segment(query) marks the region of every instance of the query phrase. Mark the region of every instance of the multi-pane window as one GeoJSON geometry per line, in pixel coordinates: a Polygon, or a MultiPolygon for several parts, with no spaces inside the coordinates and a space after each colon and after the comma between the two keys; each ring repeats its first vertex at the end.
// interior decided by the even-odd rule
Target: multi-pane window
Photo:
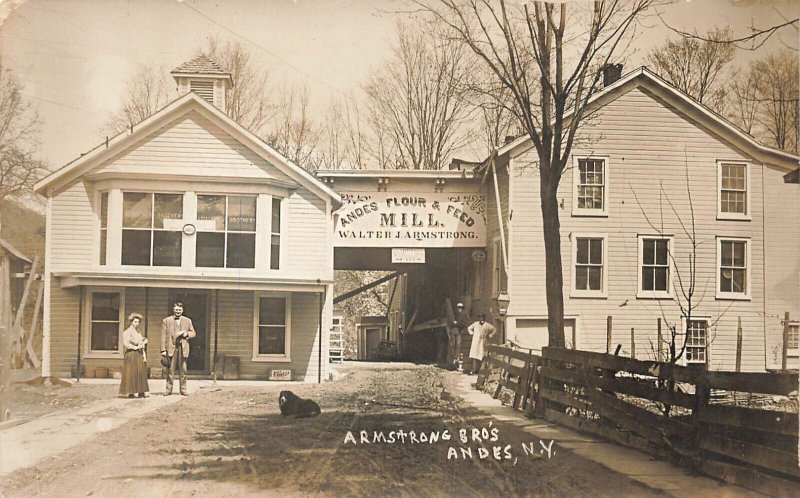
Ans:
{"type": "Polygon", "coordinates": [[[99,265],[106,265],[107,259],[107,244],[108,222],[108,192],[103,192],[100,196],[100,246],[99,265]]]}
{"type": "Polygon", "coordinates": [[[578,237],[576,241],[575,282],[575,289],[581,291],[603,291],[603,238],[582,238],[578,237]]]}
{"type": "Polygon", "coordinates": [[[719,245],[720,256],[719,279],[719,291],[723,293],[742,294],[747,294],[747,274],[748,270],[747,265],[747,241],[741,240],[720,240],[719,245]]]}
{"type": "Polygon", "coordinates": [[[173,194],[123,192],[122,265],[160,266],[181,266],[182,233],[176,224],[172,224],[167,220],[183,220],[183,194],[173,194]]]}
{"type": "Polygon", "coordinates": [[[669,292],[669,239],[661,238],[643,238],[641,246],[641,290],[649,292],[669,292]]]}
{"type": "Polygon", "coordinates": [[[578,159],[578,166],[577,196],[576,200],[578,210],[588,210],[603,211],[605,208],[605,189],[606,185],[605,170],[605,161],[601,159],[578,159]]]}
{"type": "Polygon", "coordinates": [[[260,297],[258,303],[257,355],[286,355],[287,351],[287,303],[285,297],[260,297]]]}
{"type": "Polygon", "coordinates": [[[272,198],[272,205],[271,235],[270,256],[270,269],[279,269],[280,265],[280,249],[281,227],[281,198],[272,198]]]}
{"type": "Polygon", "coordinates": [[[91,292],[90,338],[90,351],[105,352],[118,352],[119,348],[121,296],[119,292],[91,292]]]}
{"type": "Polygon", "coordinates": [[[196,267],[255,268],[256,196],[222,195],[197,195],[197,222],[211,222],[203,225],[203,229],[197,233],[196,248],[196,267]]]}
{"type": "Polygon", "coordinates": [[[685,348],[686,361],[690,363],[706,363],[707,359],[707,342],[708,322],[704,320],[692,320],[687,323],[686,338],[686,350],[685,348]]]}
{"type": "Polygon", "coordinates": [[[742,215],[747,215],[747,166],[744,164],[721,163],[720,168],[720,174],[721,178],[720,185],[720,209],[721,213],[730,213],[742,215]]]}
{"type": "Polygon", "coordinates": [[[792,350],[796,350],[800,349],[800,323],[796,322],[790,322],[788,326],[787,335],[787,349],[792,350]]]}

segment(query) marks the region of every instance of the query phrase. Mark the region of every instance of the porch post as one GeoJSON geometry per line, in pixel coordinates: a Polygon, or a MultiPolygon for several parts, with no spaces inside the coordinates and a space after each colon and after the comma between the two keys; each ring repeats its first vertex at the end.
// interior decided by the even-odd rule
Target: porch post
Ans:
{"type": "Polygon", "coordinates": [[[318,383],[322,383],[322,349],[323,341],[322,343],[323,329],[322,325],[323,323],[323,310],[325,298],[325,290],[319,292],[319,328],[318,351],[318,383]]]}
{"type": "Polygon", "coordinates": [[[217,379],[217,371],[216,369],[218,361],[218,322],[219,300],[219,289],[215,289],[214,292],[214,348],[212,368],[213,378],[213,382],[216,383],[217,379]]]}
{"type": "Polygon", "coordinates": [[[145,287],[145,298],[144,321],[144,337],[146,338],[148,337],[149,317],[149,287],[145,287]]]}
{"type": "Polygon", "coordinates": [[[81,355],[83,314],[84,289],[83,286],[79,286],[79,308],[77,340],[77,356],[76,379],[76,383],[80,382],[81,376],[81,355]]]}

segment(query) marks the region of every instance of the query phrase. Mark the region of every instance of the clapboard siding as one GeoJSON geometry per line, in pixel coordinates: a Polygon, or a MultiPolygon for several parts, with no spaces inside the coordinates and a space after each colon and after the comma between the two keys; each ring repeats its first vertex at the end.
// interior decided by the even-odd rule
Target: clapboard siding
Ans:
{"type": "Polygon", "coordinates": [[[297,189],[289,199],[289,229],[286,235],[287,241],[286,254],[291,275],[296,278],[332,278],[331,269],[328,257],[330,238],[326,205],[325,201],[306,189],[297,189]]]}
{"type": "MultiPolygon", "coordinates": [[[[292,368],[296,380],[314,382],[318,381],[318,345],[319,295],[314,293],[293,293],[291,315],[291,362],[252,362],[255,306],[254,293],[245,291],[210,291],[209,295],[207,343],[206,355],[210,373],[212,363],[215,332],[214,312],[218,310],[218,354],[238,357],[240,361],[240,377],[247,379],[266,379],[270,369],[292,368]],[[219,308],[215,301],[219,295],[219,308]]],[[[54,284],[51,288],[52,311],[57,318],[51,324],[51,375],[67,378],[77,362],[78,347],[77,342],[79,295],[76,290],[65,290],[54,284]]],[[[161,344],[161,321],[169,312],[169,290],[154,288],[149,290],[149,305],[145,306],[145,290],[141,288],[124,288],[125,315],[135,312],[145,315],[145,319],[140,327],[140,332],[148,337],[148,367],[159,367],[158,361],[161,344]]],[[[81,361],[87,370],[102,367],[121,369],[123,358],[87,358],[85,352],[88,339],[88,316],[83,316],[83,328],[81,361]]],[[[323,340],[323,379],[327,376],[327,345],[323,340]]],[[[323,325],[330,322],[329,312],[323,318],[323,325]]],[[[328,325],[322,328],[327,331],[328,325]]]]}
{"type": "Polygon", "coordinates": [[[50,293],[51,314],[50,327],[50,350],[51,374],[57,377],[68,377],[70,373],[70,368],[76,364],[77,358],[77,336],[79,317],[79,294],[77,290],[70,290],[60,289],[54,278],[51,282],[50,293]]]}
{"type": "MultiPolygon", "coordinates": [[[[87,272],[117,273],[126,277],[140,273],[138,267],[99,266],[99,208],[97,204],[97,180],[103,188],[139,190],[143,188],[179,192],[235,192],[264,193],[259,202],[269,202],[269,194],[285,197],[282,206],[281,261],[279,270],[270,270],[268,262],[260,265],[264,270],[219,269],[215,270],[184,268],[180,272],[203,273],[208,276],[209,314],[208,366],[212,364],[213,310],[219,309],[219,353],[240,356],[242,377],[265,378],[270,368],[293,368],[296,379],[316,381],[318,377],[317,340],[319,313],[318,296],[314,294],[295,294],[292,312],[292,363],[252,362],[254,292],[220,291],[217,308],[214,276],[242,275],[297,280],[304,279],[310,284],[333,278],[329,202],[304,182],[298,182],[229,134],[220,122],[192,110],[168,121],[156,131],[145,136],[54,195],[49,207],[48,272],[87,272]],[[170,181],[153,179],[144,188],[140,179],[150,174],[174,176],[170,181]],[[287,183],[288,187],[274,185],[271,180],[287,183]]],[[[76,363],[79,296],[77,289],[61,289],[62,279],[51,276],[48,312],[51,361],[50,374],[66,376],[76,363]]],[[[169,311],[169,289],[150,288],[148,304],[143,289],[118,287],[125,292],[125,314],[149,311],[146,321],[150,343],[151,366],[156,365],[160,350],[161,320],[169,311]]],[[[262,257],[269,258],[269,219],[260,219],[258,244],[263,244],[262,257]]],[[[121,366],[121,358],[83,358],[86,368],[121,366]]],[[[329,331],[332,303],[329,298],[325,313],[323,331],[329,331]]],[[[83,341],[87,341],[88,317],[84,317],[83,341]]],[[[268,214],[269,206],[260,206],[259,212],[268,214]]],[[[322,352],[327,364],[327,341],[322,352]]],[[[171,285],[181,288],[180,278],[171,285]]],[[[188,213],[188,221],[194,221],[194,213],[188,213]]],[[[141,271],[152,276],[153,268],[141,271]]],[[[323,376],[327,375],[327,366],[323,365],[323,376]]],[[[193,238],[183,240],[194,245],[193,238]]]]}
{"type": "Polygon", "coordinates": [[[98,217],[92,205],[93,195],[90,184],[80,181],[53,197],[51,210],[48,214],[51,218],[51,228],[50,239],[46,242],[50,247],[50,270],[56,272],[83,269],[93,264],[96,252],[95,246],[99,236],[98,231],[98,217]]]}
{"type": "MultiPolygon", "coordinates": [[[[783,183],[784,172],[773,168],[764,168],[765,229],[766,299],[765,327],[767,346],[767,368],[781,368],[783,323],[784,315],[789,311],[792,322],[800,320],[800,245],[800,185],[783,183]]],[[[788,363],[790,368],[798,368],[799,361],[797,357],[790,357],[788,363]]]]}
{"type": "MultiPolygon", "coordinates": [[[[500,223],[498,215],[497,197],[492,180],[494,174],[489,169],[485,193],[487,206],[486,213],[487,241],[485,262],[476,266],[475,278],[482,281],[480,294],[473,296],[471,307],[471,315],[475,316],[479,313],[486,313],[489,320],[499,318],[496,305],[496,292],[493,292],[494,278],[493,266],[495,255],[494,240],[501,237],[500,223]]],[[[507,251],[511,251],[511,240],[509,236],[510,225],[509,220],[509,189],[508,174],[505,163],[499,163],[497,167],[498,186],[500,202],[500,213],[502,217],[506,237],[507,251]]],[[[510,279],[507,285],[512,285],[510,279]]]]}
{"type": "MultiPolygon", "coordinates": [[[[635,328],[637,358],[651,357],[656,344],[656,320],[661,316],[680,327],[680,311],[674,302],[667,300],[637,299],[638,235],[657,234],[651,223],[674,237],[674,247],[679,273],[686,279],[690,241],[681,225],[691,229],[693,211],[697,245],[697,299],[701,300],[694,316],[708,316],[715,325],[710,334],[710,366],[717,369],[733,369],[735,362],[737,317],[743,318],[743,370],[763,370],[765,353],[763,330],[764,301],[762,167],[673,108],[638,89],[633,89],[601,108],[590,124],[581,130],[574,155],[605,156],[608,162],[607,217],[572,217],[573,171],[571,162],[559,186],[565,309],[565,315],[578,315],[578,346],[583,349],[604,351],[606,346],[606,316],[613,315],[613,343],[623,345],[623,353],[630,350],[630,328],[635,328]],[[607,234],[608,270],[607,298],[570,298],[572,286],[572,237],[583,233],[607,234]],[[715,299],[717,236],[750,237],[751,264],[750,271],[751,298],[748,302],[715,299]],[[749,201],[752,217],[750,221],[717,221],[717,160],[746,160],[751,164],[749,201]]],[[[546,316],[545,269],[538,177],[534,167],[536,152],[531,150],[512,159],[513,171],[513,280],[510,316],[546,316]]]]}
{"type": "Polygon", "coordinates": [[[272,166],[257,154],[246,147],[208,119],[194,110],[167,124],[130,147],[123,153],[103,164],[96,172],[103,173],[133,173],[184,174],[188,175],[216,177],[217,176],[258,179],[270,178],[285,181],[291,181],[289,177],[272,166]]]}

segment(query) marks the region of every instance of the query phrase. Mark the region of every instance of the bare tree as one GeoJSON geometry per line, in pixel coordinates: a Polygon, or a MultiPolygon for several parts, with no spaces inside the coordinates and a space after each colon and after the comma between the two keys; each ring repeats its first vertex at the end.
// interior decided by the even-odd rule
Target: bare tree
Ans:
{"type": "Polygon", "coordinates": [[[174,82],[172,82],[165,67],[158,68],[140,65],[132,77],[126,82],[124,100],[119,109],[111,115],[105,127],[111,132],[115,134],[141,122],[168,104],[176,95],[174,82]]]}
{"type": "Polygon", "coordinates": [[[360,118],[360,113],[358,105],[345,99],[332,99],[324,115],[324,122],[320,131],[320,146],[317,156],[318,167],[329,169],[363,169],[369,166],[367,162],[367,136],[360,118]]]}
{"type": "Polygon", "coordinates": [[[730,101],[727,111],[728,118],[748,134],[754,134],[754,130],[756,125],[756,120],[759,108],[756,95],[756,76],[752,70],[745,71],[737,71],[733,76],[728,86],[728,93],[730,101]]]}
{"type": "Polygon", "coordinates": [[[453,153],[465,144],[467,139],[461,126],[469,113],[468,104],[461,98],[460,88],[467,75],[466,51],[462,44],[450,42],[437,34],[398,23],[393,57],[365,86],[370,121],[378,135],[376,160],[385,161],[389,159],[394,167],[414,169],[440,169],[446,165],[453,153]],[[389,143],[381,142],[385,138],[389,143]]]}
{"type": "Polygon", "coordinates": [[[416,0],[419,7],[433,14],[453,38],[467,45],[492,74],[494,79],[511,93],[514,103],[513,112],[537,152],[546,264],[546,287],[549,346],[565,347],[563,323],[563,285],[559,212],[557,190],[571,154],[576,134],[588,111],[588,102],[600,87],[600,68],[619,55],[632,33],[637,20],[656,0],[610,1],[596,1],[591,4],[575,3],[554,4],[537,1],[532,4],[513,4],[504,0],[416,0]]]}
{"type": "Polygon", "coordinates": [[[257,135],[264,135],[266,125],[275,115],[276,111],[275,106],[270,105],[270,96],[267,72],[261,68],[253,61],[251,53],[244,49],[239,42],[223,42],[216,38],[209,38],[206,47],[200,50],[231,74],[234,84],[226,98],[226,114],[240,124],[257,135]]]}
{"type": "Polygon", "coordinates": [[[787,49],[782,49],[777,53],[769,55],[753,63],[752,68],[754,85],[756,90],[756,101],[759,107],[756,118],[766,131],[769,142],[782,149],[792,152],[797,152],[798,137],[798,81],[800,77],[797,54],[787,49]]]}
{"type": "MultiPolygon", "coordinates": [[[[197,49],[197,53],[204,53],[232,75],[234,84],[226,96],[226,114],[243,126],[258,135],[263,136],[267,122],[275,115],[275,107],[270,105],[267,83],[267,73],[256,65],[251,56],[238,42],[222,42],[215,38],[210,38],[205,47],[197,49]]],[[[166,67],[140,66],[132,78],[127,81],[123,103],[108,121],[107,128],[112,132],[116,133],[139,123],[164,107],[177,96],[174,83],[166,67]]]]}
{"type": "Polygon", "coordinates": [[[320,137],[320,132],[310,115],[308,90],[305,86],[301,89],[284,85],[280,94],[276,113],[273,119],[265,125],[268,130],[265,134],[264,140],[284,156],[298,165],[308,170],[314,170],[317,165],[314,154],[320,137]]]}
{"type": "MultiPolygon", "coordinates": [[[[697,221],[692,192],[688,158],[685,158],[685,186],[687,211],[679,210],[676,204],[683,206],[683,202],[677,203],[675,192],[667,192],[664,188],[663,183],[659,182],[657,218],[652,212],[648,214],[638,197],[636,191],[632,190],[634,198],[647,224],[658,236],[651,239],[651,247],[643,246],[644,251],[652,250],[650,257],[653,263],[659,263],[660,256],[658,244],[666,251],[666,261],[661,260],[661,264],[667,263],[666,272],[661,277],[666,287],[660,290],[668,290],[671,285],[675,287],[671,290],[672,302],[680,315],[677,320],[660,300],[656,302],[660,311],[660,316],[667,329],[667,338],[659,338],[662,342],[656,347],[657,360],[675,364],[693,353],[688,348],[696,346],[691,344],[692,334],[699,325],[697,320],[698,312],[708,290],[709,280],[703,281],[697,265],[702,243],[713,243],[713,240],[703,240],[697,233],[697,221]],[[676,228],[682,240],[671,241],[669,234],[676,228]],[[662,358],[661,350],[666,347],[666,358],[662,358]],[[665,217],[664,209],[669,211],[665,217]]],[[[712,333],[719,321],[727,311],[727,308],[713,320],[705,324],[705,365],[708,361],[708,348],[714,340],[712,333]]],[[[675,390],[676,384],[673,379],[664,382],[664,387],[671,392],[675,390]]],[[[664,415],[668,416],[671,410],[670,404],[664,404],[661,408],[664,415]]],[[[735,278],[729,276],[732,286],[735,278]]],[[[653,283],[658,280],[653,274],[653,283]]],[[[645,254],[644,261],[649,258],[645,254]]]]}
{"type": "Polygon", "coordinates": [[[0,62],[0,205],[7,198],[16,197],[31,191],[34,184],[46,171],[43,163],[34,157],[38,147],[37,137],[41,124],[38,115],[22,94],[23,87],[9,70],[4,70],[0,62]]]}
{"type": "Polygon", "coordinates": [[[723,70],[733,59],[735,48],[732,44],[717,43],[730,37],[730,29],[716,27],[707,34],[708,41],[687,37],[682,37],[668,41],[662,46],[650,52],[649,58],[654,70],[676,87],[698,101],[718,112],[722,112],[725,101],[725,87],[718,82],[718,78],[723,70]]]}
{"type": "Polygon", "coordinates": [[[754,51],[763,46],[770,38],[781,30],[790,29],[797,31],[800,24],[800,18],[789,18],[778,11],[784,21],[764,28],[759,28],[753,24],[749,28],[749,33],[734,34],[730,32],[723,38],[715,38],[708,35],[698,35],[696,32],[692,33],[680,30],[671,26],[662,19],[662,21],[667,28],[685,38],[691,39],[702,42],[707,42],[718,44],[732,45],[740,49],[754,51]]]}

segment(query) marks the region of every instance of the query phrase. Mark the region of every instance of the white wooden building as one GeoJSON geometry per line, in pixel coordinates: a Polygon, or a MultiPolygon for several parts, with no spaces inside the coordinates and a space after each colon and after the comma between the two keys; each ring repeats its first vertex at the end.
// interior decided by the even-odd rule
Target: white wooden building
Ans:
{"type": "MultiPolygon", "coordinates": [[[[655,359],[658,319],[662,320],[662,336],[667,339],[669,324],[682,328],[682,314],[677,303],[688,286],[692,239],[696,244],[695,294],[686,361],[706,363],[715,370],[735,369],[738,323],[742,323],[742,370],[755,371],[780,367],[784,313],[790,311],[789,365],[798,368],[797,328],[800,306],[800,188],[783,177],[798,168],[798,156],[762,145],[643,67],[609,84],[591,100],[592,116],[579,131],[571,162],[558,188],[567,344],[586,350],[606,351],[607,316],[612,316],[612,345],[622,344],[622,355],[630,355],[632,328],[637,359],[655,359]]],[[[510,300],[506,316],[507,338],[524,346],[538,348],[547,343],[547,308],[545,294],[545,261],[536,154],[528,137],[522,137],[500,148],[487,170],[488,195],[492,196],[495,168],[498,194],[489,204],[487,253],[491,268],[480,266],[473,303],[496,315],[496,296],[505,292],[510,300]],[[507,265],[503,264],[501,237],[505,235],[507,265]]]]}
{"type": "MultiPolygon", "coordinates": [[[[190,371],[203,376],[215,371],[214,356],[238,357],[241,378],[266,378],[273,369],[292,368],[295,379],[318,381],[325,378],[333,305],[333,268],[391,270],[414,276],[403,284],[402,304],[386,314],[401,346],[414,323],[432,323],[443,317],[445,299],[466,303],[473,317],[486,312],[500,331],[499,337],[536,350],[547,343],[544,249],[535,151],[526,137],[507,143],[481,165],[457,165],[450,171],[319,171],[315,178],[281,156],[222,112],[231,77],[212,61],[200,56],[172,71],[182,96],[160,111],[45,178],[35,188],[48,199],[43,375],[67,376],[79,361],[88,368],[121,366],[120,336],[127,313],[143,312],[152,357],[159,355],[160,323],[175,300],[182,300],[198,331],[190,359],[190,371]],[[395,249],[416,251],[413,259],[395,259],[395,249]]],[[[655,359],[660,319],[662,338],[668,338],[671,325],[683,330],[680,302],[692,275],[696,288],[685,361],[706,363],[711,369],[734,370],[741,321],[741,369],[755,372],[780,367],[785,313],[790,312],[789,367],[798,365],[797,321],[800,316],[800,186],[797,182],[798,156],[764,146],[642,67],[607,86],[591,100],[591,115],[579,132],[571,163],[559,187],[567,345],[587,350],[606,351],[608,317],[612,317],[612,347],[622,344],[622,354],[655,359]],[[696,272],[688,272],[692,242],[696,244],[696,272]]]]}
{"type": "Polygon", "coordinates": [[[228,73],[202,55],[172,71],[182,96],[160,111],[39,181],[35,190],[47,198],[43,376],[68,376],[79,361],[87,368],[121,366],[123,355],[120,339],[126,316],[133,311],[147,315],[143,328],[149,338],[148,357],[159,358],[161,319],[171,313],[172,301],[181,300],[197,331],[189,360],[189,372],[206,376],[213,371],[215,354],[239,358],[240,378],[266,378],[272,369],[292,369],[295,379],[315,382],[327,377],[327,334],[331,321],[333,272],[333,213],[341,203],[338,195],[301,168],[287,160],[224,113],[227,88],[234,83],[228,73]]]}

